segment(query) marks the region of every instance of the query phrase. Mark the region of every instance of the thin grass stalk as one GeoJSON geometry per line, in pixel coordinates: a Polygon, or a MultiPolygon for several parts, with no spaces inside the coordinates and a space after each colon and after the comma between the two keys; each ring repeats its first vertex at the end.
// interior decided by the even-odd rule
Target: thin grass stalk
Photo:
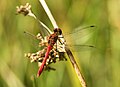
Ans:
{"type": "Polygon", "coordinates": [[[44,9],[50,20],[54,28],[58,28],[58,26],[53,16],[52,15],[52,14],[47,5],[45,1],[46,0],[39,0],[44,9]]]}

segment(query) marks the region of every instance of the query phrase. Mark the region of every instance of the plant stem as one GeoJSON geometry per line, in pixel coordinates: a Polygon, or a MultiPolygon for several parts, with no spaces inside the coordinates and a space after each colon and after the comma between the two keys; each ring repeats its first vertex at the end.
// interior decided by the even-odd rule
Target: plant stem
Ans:
{"type": "Polygon", "coordinates": [[[44,9],[48,16],[54,28],[58,28],[58,26],[53,16],[52,15],[52,14],[49,9],[45,1],[46,0],[39,0],[44,9]]]}
{"type": "Polygon", "coordinates": [[[83,77],[82,76],[82,75],[78,66],[72,53],[68,47],[69,46],[65,46],[65,49],[68,56],[70,60],[75,71],[82,86],[83,87],[87,87],[83,77]]]}

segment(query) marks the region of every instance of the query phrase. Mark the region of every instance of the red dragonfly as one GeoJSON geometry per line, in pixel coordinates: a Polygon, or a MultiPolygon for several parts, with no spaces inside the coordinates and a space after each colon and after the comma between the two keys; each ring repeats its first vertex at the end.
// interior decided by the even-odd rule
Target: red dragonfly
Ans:
{"type": "MultiPolygon", "coordinates": [[[[47,31],[46,30],[44,27],[44,31],[41,32],[41,36],[43,33],[43,32],[47,34],[47,36],[49,35],[47,42],[47,49],[45,50],[43,56],[44,54],[43,58],[44,57],[41,61],[42,63],[39,68],[37,75],[38,78],[41,74],[46,65],[46,62],[49,57],[50,52],[53,48],[54,47],[52,46],[57,46],[55,47],[54,48],[55,49],[60,53],[64,53],[66,52],[68,55],[70,59],[70,60],[74,67],[78,66],[77,65],[76,63],[73,55],[69,48],[69,47],[73,46],[71,47],[75,47],[77,48],[76,51],[78,48],[78,52],[81,48],[80,46],[89,48],[87,47],[93,47],[95,46],[87,45],[79,45],[81,44],[76,45],[78,44],[74,45],[66,44],[66,42],[63,37],[62,32],[63,31],[59,28],[55,28],[53,34],[49,34],[51,33],[47,31]],[[58,40],[59,42],[56,41],[58,40]]],[[[86,32],[89,30],[95,30],[90,28],[95,27],[92,25],[90,26],[81,27],[76,29],[75,30],[75,31],[71,33],[69,33],[66,35],[64,36],[69,36],[71,38],[77,35],[78,32],[79,34],[79,36],[84,33],[86,32]],[[84,31],[84,30],[88,30],[86,31],[84,31]],[[82,29],[83,31],[82,33],[82,29]]],[[[28,32],[24,32],[31,36],[36,38],[37,37],[32,34],[28,32]]],[[[61,54],[63,55],[61,56],[65,58],[64,55],[65,54],[61,54]]],[[[40,58],[40,57],[41,56],[37,57],[40,58]]],[[[33,59],[32,63],[34,61],[33,59]]],[[[90,33],[89,31],[88,34],[90,33]]],[[[34,41],[35,42],[38,40],[34,41]]],[[[83,34],[82,36],[84,36],[83,34]]],[[[54,56],[53,58],[55,58],[54,56]]],[[[49,68],[51,68],[50,66],[49,68]]],[[[75,40],[74,41],[75,43],[75,40]]]]}
{"type": "Polygon", "coordinates": [[[50,51],[52,50],[53,46],[56,42],[58,39],[58,35],[61,35],[62,33],[62,32],[60,28],[56,28],[55,30],[54,28],[54,33],[49,36],[48,40],[48,44],[47,51],[46,50],[44,61],[43,59],[42,64],[39,68],[37,75],[37,77],[40,76],[44,68],[44,64],[45,65],[47,60],[49,56],[50,51]]]}
{"type": "MultiPolygon", "coordinates": [[[[76,63],[72,53],[69,49],[66,43],[64,42],[66,41],[62,41],[61,43],[60,39],[64,37],[63,36],[61,37],[58,36],[62,35],[62,30],[59,28],[55,28],[54,31],[54,33],[49,36],[48,41],[47,52],[46,50],[44,61],[43,59],[42,64],[39,68],[37,75],[37,77],[40,76],[44,68],[45,63],[46,65],[46,60],[48,59],[50,51],[51,51],[54,45],[57,41],[58,39],[60,43],[65,45],[64,48],[66,52],[70,58],[71,61],[73,61],[72,64],[75,65],[76,63]]],[[[95,27],[93,26],[88,26],[81,29],[87,29],[89,27],[95,27]]],[[[83,45],[86,46],[92,47],[94,46],[87,45],[83,45]]],[[[78,30],[74,31],[77,32],[78,32],[78,30]]],[[[71,34],[71,33],[70,32],[70,34],[71,34]]]]}

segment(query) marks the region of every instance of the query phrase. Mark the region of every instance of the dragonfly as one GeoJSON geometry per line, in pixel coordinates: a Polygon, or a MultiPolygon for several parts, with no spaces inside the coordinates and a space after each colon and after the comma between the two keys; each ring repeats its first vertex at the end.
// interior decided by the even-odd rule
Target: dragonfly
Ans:
{"type": "MultiPolygon", "coordinates": [[[[78,49],[80,46],[85,47],[89,47],[89,48],[93,47],[91,48],[95,47],[91,45],[74,45],[66,44],[66,41],[62,38],[64,38],[62,32],[63,31],[59,28],[55,28],[53,34],[49,34],[48,39],[47,37],[48,41],[44,42],[41,43],[47,43],[47,47],[45,51],[44,49],[44,52],[41,53],[44,53],[40,55],[45,55],[42,57],[44,57],[41,61],[42,63],[39,68],[37,75],[37,77],[39,77],[43,71],[45,67],[47,59],[49,58],[49,54],[52,53],[51,50],[53,49],[57,50],[55,51],[54,52],[58,51],[56,52],[59,52],[60,58],[63,57],[64,57],[64,53],[67,53],[70,58],[71,56],[70,60],[71,59],[73,65],[77,62],[74,62],[75,60],[72,53],[69,48],[70,47],[68,46],[73,47],[77,46],[78,49]]],[[[94,28],[92,27],[96,27],[93,25],[89,25],[91,26],[86,26],[81,28],[80,26],[80,28],[75,30],[74,32],[66,34],[65,36],[69,36],[69,37],[77,33],[77,32],[82,33],[80,31],[84,30],[88,30],[94,28]]],[[[27,32],[24,33],[26,33],[36,38],[36,35],[35,37],[34,35],[27,32]]],[[[52,59],[56,58],[53,56],[52,56],[53,58],[52,59]]],[[[37,37],[40,37],[39,34],[37,37]]],[[[39,52],[38,54],[40,54],[39,52]]],[[[66,58],[65,60],[67,60],[66,58]]],[[[34,55],[35,57],[35,54],[34,55]]],[[[39,57],[38,58],[39,60],[39,57]]]]}
{"type": "MultiPolygon", "coordinates": [[[[39,61],[42,62],[42,64],[40,65],[38,70],[37,77],[39,77],[45,68],[47,59],[49,59],[50,54],[52,55],[54,54],[50,51],[54,49],[55,50],[54,53],[57,51],[60,59],[63,60],[62,58],[61,57],[65,58],[64,60],[67,60],[65,57],[64,56],[65,53],[67,53],[71,60],[73,65],[77,64],[76,63],[73,55],[69,48],[70,47],[76,47],[78,50],[76,51],[80,51],[79,50],[78,48],[84,47],[89,48],[94,48],[94,46],[90,45],[82,45],[78,44],[80,45],[73,44],[75,45],[66,44],[66,40],[63,39],[65,35],[66,38],[72,36],[73,36],[77,33],[81,33],[80,34],[86,31],[83,30],[87,30],[91,29],[93,34],[93,30],[95,29],[92,29],[96,26],[92,25],[87,25],[89,26],[82,27],[75,29],[76,30],[71,33],[68,33],[63,36],[62,30],[59,28],[55,28],[53,34],[48,33],[50,32],[45,31],[45,29],[44,27],[44,31],[41,31],[46,33],[46,36],[48,36],[48,41],[45,41],[40,44],[40,45],[44,43],[44,44],[48,44],[46,46],[47,48],[42,51],[42,54],[40,53],[41,52],[37,53],[43,55],[42,57],[44,57],[39,61]]],[[[35,39],[39,39],[40,38],[41,40],[42,36],[41,34],[41,37],[39,33],[37,36],[37,37],[32,34],[28,32],[23,32],[33,37],[35,37],[35,39]]],[[[53,61],[55,60],[56,62],[55,56],[51,56],[53,60],[53,61]]],[[[50,67],[47,68],[54,70],[56,70],[50,67]]],[[[33,54],[33,56],[37,55],[37,54],[33,54]]],[[[40,59],[40,57],[39,55],[38,60],[40,59]]],[[[91,32],[86,33],[88,34],[91,32]]],[[[34,61],[33,59],[32,62],[34,61]]],[[[36,42],[35,40],[34,42],[36,42]]]]}
{"type": "Polygon", "coordinates": [[[48,44],[47,51],[46,50],[44,61],[43,59],[42,64],[39,69],[37,75],[38,78],[42,72],[44,68],[44,64],[45,65],[47,60],[49,56],[50,51],[52,50],[53,46],[56,42],[58,39],[58,35],[61,35],[62,33],[61,29],[60,28],[56,28],[55,30],[54,28],[54,33],[49,36],[48,40],[48,44]]]}
{"type": "MultiPolygon", "coordinates": [[[[66,40],[65,42],[64,39],[60,40],[62,39],[60,38],[64,38],[62,34],[62,30],[59,28],[55,28],[53,34],[50,34],[49,38],[48,36],[48,42],[46,43],[48,43],[44,58],[42,61],[42,63],[38,70],[37,77],[39,77],[43,71],[45,65],[47,60],[49,57],[50,52],[53,48],[53,47],[56,43],[56,48],[57,50],[61,48],[65,51],[63,51],[61,52],[65,52],[67,53],[70,58],[71,56],[70,60],[71,59],[73,65],[77,63],[73,61],[75,61],[75,60],[72,53],[69,48],[69,45],[66,44],[66,40]],[[58,44],[57,42],[58,40],[58,44]]],[[[91,27],[91,28],[95,26],[92,25],[90,26],[84,27],[81,29],[86,29],[91,27]]],[[[82,45],[84,46],[93,47],[95,46],[89,45],[82,45]]],[[[79,32],[77,31],[79,30],[72,32],[74,33],[79,32]]],[[[60,49],[59,51],[60,53],[61,51],[60,49]]],[[[71,34],[70,32],[69,34],[71,34]]]]}

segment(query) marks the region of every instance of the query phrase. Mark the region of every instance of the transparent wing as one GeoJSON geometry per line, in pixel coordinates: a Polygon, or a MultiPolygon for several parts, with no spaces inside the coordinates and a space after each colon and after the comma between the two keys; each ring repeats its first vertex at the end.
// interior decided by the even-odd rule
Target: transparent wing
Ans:
{"type": "Polygon", "coordinates": [[[29,32],[25,31],[24,32],[24,36],[26,40],[28,43],[29,46],[30,44],[30,48],[33,50],[37,50],[36,51],[42,48],[39,47],[39,42],[40,42],[36,37],[36,36],[29,32]]]}
{"type": "Polygon", "coordinates": [[[65,39],[66,39],[66,43],[69,44],[75,44],[73,45],[80,44],[86,44],[90,39],[90,37],[91,39],[94,33],[95,29],[94,27],[96,26],[92,25],[87,25],[89,26],[85,26],[79,27],[75,29],[73,29],[75,30],[70,33],[64,35],[65,39]]]}
{"type": "Polygon", "coordinates": [[[78,52],[85,50],[84,51],[88,50],[86,51],[91,50],[96,49],[96,48],[92,43],[93,38],[92,37],[95,31],[95,27],[94,29],[95,26],[93,25],[90,25],[86,26],[81,26],[75,29],[74,28],[74,32],[73,30],[72,32],[67,34],[67,33],[64,35],[66,42],[70,49],[75,49],[71,51],[78,52]]]}
{"type": "Polygon", "coordinates": [[[96,47],[92,45],[69,45],[68,43],[69,48],[74,50],[71,51],[76,52],[85,51],[92,50],[96,49],[96,47]]]}
{"type": "Polygon", "coordinates": [[[35,16],[34,18],[37,20],[40,26],[40,33],[44,38],[44,36],[48,36],[53,33],[44,23],[35,16]]]}
{"type": "MultiPolygon", "coordinates": [[[[24,35],[26,39],[29,43],[31,46],[30,47],[35,50],[39,50],[43,48],[41,47],[39,47],[39,42],[41,41],[37,39],[36,35],[33,35],[32,33],[25,31],[24,30],[24,35]]],[[[43,39],[45,36],[49,36],[52,32],[51,31],[44,23],[37,19],[39,24],[39,30],[38,30],[40,34],[42,37],[43,39]]]]}
{"type": "Polygon", "coordinates": [[[41,23],[40,26],[39,30],[41,35],[43,36],[41,37],[49,36],[51,33],[50,29],[44,24],[41,22],[39,23],[41,23]]]}

